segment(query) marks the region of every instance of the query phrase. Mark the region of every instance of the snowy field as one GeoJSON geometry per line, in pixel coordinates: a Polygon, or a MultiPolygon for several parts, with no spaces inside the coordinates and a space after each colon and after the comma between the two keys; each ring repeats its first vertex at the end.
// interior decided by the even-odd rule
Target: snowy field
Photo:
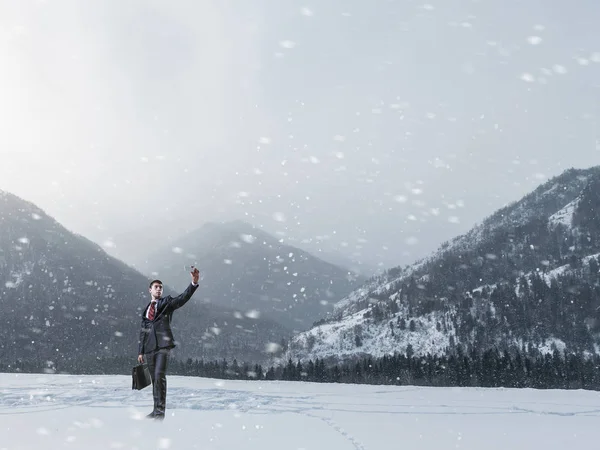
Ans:
{"type": "Polygon", "coordinates": [[[600,393],[583,391],[452,388],[429,388],[301,383],[297,382],[249,382],[168,376],[167,416],[162,423],[143,418],[151,409],[152,399],[151,390],[132,391],[130,377],[20,374],[0,374],[0,449],[148,449],[373,450],[380,449],[433,450],[454,449],[487,450],[600,448],[600,393]]]}

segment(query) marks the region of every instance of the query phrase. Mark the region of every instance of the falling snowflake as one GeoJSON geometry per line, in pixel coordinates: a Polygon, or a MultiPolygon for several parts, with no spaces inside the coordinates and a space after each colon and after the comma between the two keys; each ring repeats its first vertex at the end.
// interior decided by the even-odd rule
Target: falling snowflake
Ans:
{"type": "Polygon", "coordinates": [[[553,69],[556,73],[561,74],[566,74],[567,72],[566,66],[565,68],[564,66],[557,64],[556,63],[553,67],[553,69]]]}
{"type": "Polygon", "coordinates": [[[296,43],[292,41],[288,40],[285,40],[280,42],[280,46],[283,48],[291,49],[295,47],[296,45],[296,43]]]}
{"type": "Polygon", "coordinates": [[[260,312],[257,310],[250,310],[244,315],[247,317],[253,319],[258,319],[260,316],[260,312]]]}
{"type": "Polygon", "coordinates": [[[273,214],[273,219],[278,222],[285,222],[286,220],[286,219],[285,215],[281,212],[277,212],[273,214]]]}
{"type": "Polygon", "coordinates": [[[246,234],[241,234],[240,237],[244,242],[249,243],[254,243],[256,239],[256,237],[252,235],[246,234]]]}
{"type": "Polygon", "coordinates": [[[275,353],[281,350],[282,346],[278,344],[273,342],[269,342],[271,343],[267,343],[265,347],[265,351],[268,353],[275,353]]]}
{"type": "Polygon", "coordinates": [[[521,80],[528,82],[534,82],[535,80],[534,76],[532,74],[528,73],[525,73],[521,75],[521,80]]]}
{"type": "Polygon", "coordinates": [[[171,448],[171,440],[167,438],[163,438],[159,439],[159,448],[162,449],[167,449],[171,448]]]}

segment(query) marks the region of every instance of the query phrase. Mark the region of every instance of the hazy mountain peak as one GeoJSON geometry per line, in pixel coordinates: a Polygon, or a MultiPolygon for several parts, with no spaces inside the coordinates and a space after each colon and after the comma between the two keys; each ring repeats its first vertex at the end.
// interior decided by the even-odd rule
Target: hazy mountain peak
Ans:
{"type": "Polygon", "coordinates": [[[332,310],[334,303],[345,296],[361,282],[361,278],[344,269],[322,260],[303,250],[280,241],[272,235],[244,221],[239,220],[219,223],[213,222],[204,225],[148,256],[144,270],[178,282],[188,276],[186,268],[193,264],[197,266],[203,275],[203,295],[206,301],[232,308],[239,308],[241,312],[254,311],[279,322],[292,329],[306,329],[316,320],[326,317],[332,310]]]}

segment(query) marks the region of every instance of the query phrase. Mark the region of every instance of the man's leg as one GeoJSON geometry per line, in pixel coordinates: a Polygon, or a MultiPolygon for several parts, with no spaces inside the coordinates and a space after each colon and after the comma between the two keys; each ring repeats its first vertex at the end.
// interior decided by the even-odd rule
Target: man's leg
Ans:
{"type": "Polygon", "coordinates": [[[156,389],[155,390],[156,394],[155,412],[155,416],[159,418],[164,418],[166,406],[167,383],[166,374],[168,363],[169,349],[161,349],[156,353],[155,360],[155,373],[154,373],[156,389]]]}
{"type": "Polygon", "coordinates": [[[158,400],[157,391],[156,377],[155,372],[156,374],[156,368],[157,352],[153,352],[144,355],[151,377],[152,383],[153,393],[154,407],[152,412],[146,417],[154,417],[156,413],[157,409],[158,400]]]}

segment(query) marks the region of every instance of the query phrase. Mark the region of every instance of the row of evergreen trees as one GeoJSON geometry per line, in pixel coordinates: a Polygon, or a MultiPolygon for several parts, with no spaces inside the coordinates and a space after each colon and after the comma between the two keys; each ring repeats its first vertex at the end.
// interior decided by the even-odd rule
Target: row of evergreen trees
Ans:
{"type": "Polygon", "coordinates": [[[586,358],[581,354],[561,354],[557,349],[551,354],[532,356],[518,351],[512,354],[494,349],[480,354],[465,354],[460,351],[454,355],[437,357],[430,355],[419,357],[400,354],[385,356],[378,358],[367,357],[357,361],[326,365],[323,359],[310,360],[304,364],[288,360],[287,364],[269,368],[265,373],[260,365],[237,364],[235,360],[231,365],[225,361],[208,363],[197,361],[178,362],[172,365],[171,372],[181,375],[250,380],[254,379],[388,385],[411,385],[449,387],[463,386],[480,387],[583,389],[600,390],[600,356],[586,358]]]}
{"type": "MultiPolygon", "coordinates": [[[[459,346],[457,353],[446,356],[415,356],[399,354],[376,358],[368,357],[350,362],[328,365],[321,359],[304,363],[288,360],[287,364],[272,366],[267,369],[258,364],[218,361],[189,360],[185,361],[171,358],[167,372],[172,375],[190,376],[237,380],[279,380],[330,383],[344,383],[390,385],[410,385],[448,387],[466,386],[473,387],[483,387],[581,389],[600,390],[600,356],[560,352],[556,350],[552,353],[541,354],[537,351],[532,352],[516,350],[511,352],[494,349],[481,353],[464,353],[459,346]]],[[[79,361],[77,367],[41,367],[17,362],[13,364],[0,363],[0,372],[34,372],[92,374],[130,374],[133,364],[130,358],[117,357],[112,359],[79,361]]]]}

